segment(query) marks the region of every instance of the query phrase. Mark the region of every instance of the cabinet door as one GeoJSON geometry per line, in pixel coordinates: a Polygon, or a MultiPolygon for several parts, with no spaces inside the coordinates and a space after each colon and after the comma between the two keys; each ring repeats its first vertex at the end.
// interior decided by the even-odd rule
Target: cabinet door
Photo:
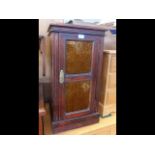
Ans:
{"type": "Polygon", "coordinates": [[[99,53],[102,51],[99,51],[101,43],[101,41],[100,37],[88,35],[80,34],[70,34],[60,33],[59,36],[59,96],[59,103],[61,119],[73,118],[75,117],[82,116],[96,112],[98,106],[96,94],[99,64],[99,53]]]}

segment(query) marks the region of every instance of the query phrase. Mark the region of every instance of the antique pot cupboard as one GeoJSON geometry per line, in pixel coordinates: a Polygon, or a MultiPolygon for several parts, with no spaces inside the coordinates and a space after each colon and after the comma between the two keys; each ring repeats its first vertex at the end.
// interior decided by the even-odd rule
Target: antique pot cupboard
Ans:
{"type": "Polygon", "coordinates": [[[102,67],[102,62],[103,42],[105,30],[98,27],[74,25],[70,24],[51,24],[48,30],[50,38],[51,46],[51,54],[52,58],[51,69],[52,67],[51,76],[52,96],[51,111],[52,125],[53,133],[61,132],[67,130],[80,127],[98,122],[99,120],[98,103],[99,105],[100,80],[101,73],[102,67]]]}

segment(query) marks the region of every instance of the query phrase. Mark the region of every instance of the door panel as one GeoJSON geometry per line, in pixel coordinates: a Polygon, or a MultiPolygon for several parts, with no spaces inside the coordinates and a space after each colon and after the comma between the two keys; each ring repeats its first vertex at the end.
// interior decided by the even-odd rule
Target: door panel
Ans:
{"type": "Polygon", "coordinates": [[[71,112],[87,109],[89,108],[90,98],[90,81],[80,81],[76,82],[70,82],[65,84],[65,104],[66,108],[65,108],[66,113],[71,112]]]}
{"type": "Polygon", "coordinates": [[[66,42],[66,70],[66,74],[78,74],[90,72],[91,68],[92,51],[93,43],[90,41],[78,41],[70,40],[66,42]]]}
{"type": "Polygon", "coordinates": [[[97,74],[96,69],[97,71],[98,51],[98,46],[99,40],[100,38],[95,36],[85,35],[83,39],[79,39],[77,34],[70,34],[60,33],[59,36],[59,67],[59,71],[62,70],[64,71],[64,82],[59,84],[59,98],[59,105],[64,108],[61,108],[61,114],[62,118],[69,118],[69,119],[74,117],[81,116],[95,112],[95,106],[96,102],[95,97],[97,74]]]}

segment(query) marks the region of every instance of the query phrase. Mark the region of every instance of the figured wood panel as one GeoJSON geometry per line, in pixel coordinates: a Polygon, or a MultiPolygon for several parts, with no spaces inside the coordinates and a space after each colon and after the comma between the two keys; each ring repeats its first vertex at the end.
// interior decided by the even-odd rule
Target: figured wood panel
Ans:
{"type": "Polygon", "coordinates": [[[92,45],[93,45],[91,41],[75,41],[71,40],[73,41],[67,41],[66,44],[66,74],[77,74],[90,72],[91,68],[92,49],[92,45]]]}
{"type": "Polygon", "coordinates": [[[69,112],[79,111],[80,110],[87,109],[89,105],[90,88],[90,81],[79,81],[81,82],[76,82],[66,83],[65,86],[65,100],[66,110],[67,114],[69,112]]]}

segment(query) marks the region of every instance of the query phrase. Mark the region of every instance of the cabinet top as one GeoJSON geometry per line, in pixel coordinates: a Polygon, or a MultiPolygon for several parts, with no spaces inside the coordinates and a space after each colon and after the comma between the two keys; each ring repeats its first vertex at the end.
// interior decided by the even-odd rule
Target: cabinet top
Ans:
{"type": "Polygon", "coordinates": [[[49,33],[54,32],[61,32],[76,33],[82,33],[96,35],[104,35],[104,32],[107,30],[105,29],[100,26],[89,26],[83,25],[67,24],[50,24],[48,30],[49,33]]]}

